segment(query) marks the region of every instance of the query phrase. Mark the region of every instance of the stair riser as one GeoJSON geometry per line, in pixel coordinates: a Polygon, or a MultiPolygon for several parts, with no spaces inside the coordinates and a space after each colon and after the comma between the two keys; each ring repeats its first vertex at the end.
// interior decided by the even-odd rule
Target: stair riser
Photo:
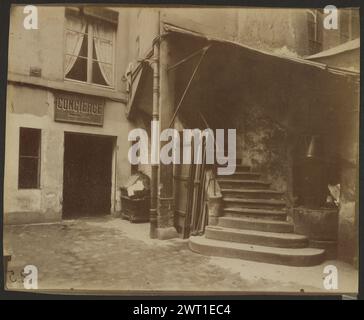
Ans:
{"type": "Polygon", "coordinates": [[[210,256],[217,256],[231,258],[235,258],[254,261],[261,262],[277,264],[281,265],[300,266],[311,266],[318,265],[322,263],[324,259],[324,254],[318,254],[313,256],[295,255],[283,255],[250,251],[245,250],[241,250],[233,248],[221,248],[213,246],[205,245],[198,244],[190,241],[189,244],[191,250],[198,253],[210,256]]]}
{"type": "MultiPolygon", "coordinates": [[[[250,170],[251,167],[244,165],[242,165],[242,159],[238,158],[236,158],[236,168],[240,167],[244,169],[250,170]]],[[[229,155],[228,154],[228,150],[225,150],[224,153],[225,156],[229,155]]]]}
{"type": "Polygon", "coordinates": [[[260,174],[256,173],[244,172],[235,172],[235,174],[227,176],[230,178],[228,179],[236,179],[236,180],[240,179],[244,179],[251,180],[258,179],[260,178],[260,174]]]}
{"type": "MultiPolygon", "coordinates": [[[[237,188],[244,189],[242,188],[255,189],[265,189],[269,188],[270,184],[269,183],[265,184],[266,183],[248,182],[224,182],[220,180],[218,180],[218,182],[221,188],[230,188],[232,189],[237,188]]],[[[231,179],[234,180],[236,179],[231,179]]]]}
{"type": "Polygon", "coordinates": [[[236,165],[236,169],[235,172],[250,172],[251,170],[251,168],[247,166],[244,166],[236,165]]]}
{"type": "Polygon", "coordinates": [[[279,205],[273,204],[275,205],[270,204],[260,203],[243,203],[236,201],[227,201],[223,200],[223,203],[224,207],[240,208],[259,209],[281,210],[287,206],[285,204],[279,205]]]}
{"type": "Polygon", "coordinates": [[[294,226],[289,224],[285,225],[277,224],[270,224],[269,222],[265,223],[258,223],[243,221],[238,221],[240,220],[235,221],[222,219],[219,219],[218,226],[230,228],[242,229],[249,230],[253,230],[269,232],[286,233],[292,233],[294,230],[294,226]]]}
{"type": "Polygon", "coordinates": [[[286,221],[287,219],[287,215],[284,214],[280,215],[269,214],[255,213],[241,213],[226,211],[224,211],[224,215],[225,217],[240,218],[253,218],[271,220],[282,221],[286,221]]]}
{"type": "Polygon", "coordinates": [[[258,199],[267,199],[280,200],[284,200],[284,196],[283,194],[275,193],[252,192],[246,192],[228,191],[222,191],[222,195],[225,197],[231,197],[245,199],[253,199],[251,198],[258,199]]]}
{"type": "Polygon", "coordinates": [[[206,238],[217,240],[237,242],[240,243],[245,243],[255,245],[261,245],[270,247],[293,248],[302,248],[307,246],[308,242],[305,238],[305,240],[275,238],[271,237],[266,237],[258,235],[253,235],[241,234],[227,231],[208,229],[205,230],[206,238]]]}

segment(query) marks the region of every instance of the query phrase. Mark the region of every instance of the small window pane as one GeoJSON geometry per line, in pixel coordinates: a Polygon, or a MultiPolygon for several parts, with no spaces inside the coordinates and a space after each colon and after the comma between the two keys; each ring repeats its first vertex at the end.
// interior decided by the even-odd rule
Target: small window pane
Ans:
{"type": "Polygon", "coordinates": [[[34,156],[38,157],[39,150],[40,134],[40,130],[34,129],[21,128],[20,131],[20,148],[19,150],[20,156],[34,156]]]}
{"type": "Polygon", "coordinates": [[[39,188],[39,178],[40,156],[40,152],[41,130],[37,129],[24,128],[20,128],[19,141],[19,165],[18,184],[19,188],[39,188]]]}
{"type": "Polygon", "coordinates": [[[92,82],[96,84],[105,85],[111,86],[112,84],[113,73],[112,66],[109,64],[100,63],[96,61],[93,62],[93,67],[92,82]]]}
{"type": "Polygon", "coordinates": [[[19,173],[19,188],[37,188],[38,186],[38,159],[36,158],[20,158],[19,173]]]}
{"type": "Polygon", "coordinates": [[[87,34],[81,33],[83,32],[79,32],[68,30],[66,30],[66,44],[65,53],[69,55],[87,57],[87,41],[86,44],[84,40],[88,41],[87,40],[87,34]],[[79,48],[80,44],[82,44],[81,47],[80,46],[79,48]],[[76,51],[79,50],[79,52],[76,51]]]}
{"type": "Polygon", "coordinates": [[[102,39],[94,38],[93,49],[93,59],[105,63],[110,63],[111,65],[113,58],[113,48],[112,43],[113,42],[102,39]]]}
{"type": "Polygon", "coordinates": [[[86,82],[87,80],[87,58],[78,57],[75,62],[71,70],[66,74],[66,78],[86,82]]]}

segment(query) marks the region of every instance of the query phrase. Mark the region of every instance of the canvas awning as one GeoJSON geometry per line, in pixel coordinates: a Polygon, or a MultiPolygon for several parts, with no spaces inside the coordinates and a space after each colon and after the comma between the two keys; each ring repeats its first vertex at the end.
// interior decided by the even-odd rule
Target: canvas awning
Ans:
{"type": "MultiPolygon", "coordinates": [[[[213,124],[227,114],[227,108],[241,98],[243,103],[249,103],[249,101],[266,105],[272,109],[277,108],[275,112],[289,112],[292,105],[296,105],[301,109],[308,105],[324,105],[328,103],[334,109],[338,106],[352,106],[354,103],[348,95],[358,83],[360,76],[358,72],[331,67],[324,64],[295,57],[278,55],[274,53],[265,52],[231,41],[213,38],[178,27],[167,24],[163,28],[176,48],[174,58],[176,65],[174,69],[176,82],[176,105],[196,66],[199,56],[192,53],[209,45],[207,53],[204,57],[187,95],[182,110],[196,110],[196,107],[201,108],[203,112],[208,113],[212,110],[216,111],[209,119],[213,124]],[[342,84],[338,93],[338,83],[342,84]],[[192,54],[191,59],[185,59],[192,54]]],[[[143,63],[141,74],[132,85],[134,97],[130,98],[129,115],[136,108],[140,109],[151,115],[152,105],[152,76],[150,66],[143,63]]]]}

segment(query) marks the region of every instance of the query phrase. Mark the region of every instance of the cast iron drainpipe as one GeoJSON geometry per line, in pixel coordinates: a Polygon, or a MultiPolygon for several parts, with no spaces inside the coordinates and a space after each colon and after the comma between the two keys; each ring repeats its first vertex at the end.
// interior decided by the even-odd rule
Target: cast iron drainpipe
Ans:
{"type": "MultiPolygon", "coordinates": [[[[151,62],[153,69],[153,104],[152,121],[159,121],[159,106],[160,84],[159,82],[160,74],[159,66],[160,62],[160,47],[159,47],[162,36],[159,30],[159,35],[154,39],[153,44],[153,57],[151,62]]],[[[159,164],[151,164],[151,194],[150,217],[150,238],[154,239],[157,238],[157,207],[158,203],[157,199],[158,185],[158,174],[159,164]]],[[[202,54],[198,63],[195,68],[187,86],[179,103],[173,115],[169,126],[170,129],[180,108],[187,92],[202,61],[206,53],[210,46],[211,45],[202,48],[202,54]]],[[[158,19],[160,24],[160,17],[159,19],[158,19]]]]}
{"type": "MultiPolygon", "coordinates": [[[[160,93],[159,82],[159,58],[160,52],[159,47],[160,37],[157,37],[153,43],[153,56],[152,60],[153,74],[153,102],[152,121],[159,121],[159,97],[160,93]]],[[[158,179],[158,171],[159,165],[152,163],[151,168],[151,193],[150,216],[150,238],[154,239],[157,238],[157,231],[156,233],[157,225],[157,201],[158,179]]]]}

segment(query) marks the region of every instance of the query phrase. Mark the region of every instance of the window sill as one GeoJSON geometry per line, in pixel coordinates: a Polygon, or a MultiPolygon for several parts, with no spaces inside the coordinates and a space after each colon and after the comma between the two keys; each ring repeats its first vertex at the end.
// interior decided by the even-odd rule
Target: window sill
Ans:
{"type": "Polygon", "coordinates": [[[125,103],[127,102],[127,96],[125,93],[119,92],[114,88],[112,88],[90,84],[85,83],[74,80],[50,80],[42,78],[33,77],[26,75],[18,74],[10,72],[8,74],[8,81],[11,83],[15,83],[27,85],[32,86],[37,86],[50,89],[60,90],[101,97],[107,98],[118,102],[125,103]]]}
{"type": "Polygon", "coordinates": [[[93,88],[97,90],[103,90],[109,92],[116,92],[116,88],[112,86],[106,86],[93,83],[90,83],[73,79],[65,78],[64,77],[64,82],[67,83],[71,83],[77,85],[81,86],[79,87],[89,88],[93,88]]]}

